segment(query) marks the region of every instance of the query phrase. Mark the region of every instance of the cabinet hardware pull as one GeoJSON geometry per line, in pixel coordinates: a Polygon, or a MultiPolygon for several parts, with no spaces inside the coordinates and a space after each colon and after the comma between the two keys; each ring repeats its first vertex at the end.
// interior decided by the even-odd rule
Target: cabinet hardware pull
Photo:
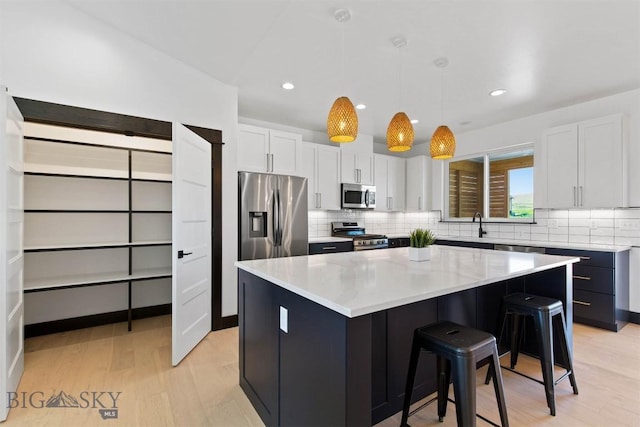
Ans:
{"type": "Polygon", "coordinates": [[[322,193],[318,193],[319,199],[318,208],[321,208],[322,206],[322,193]]]}
{"type": "Polygon", "coordinates": [[[358,169],[354,168],[354,180],[357,184],[358,183],[357,170],[358,169]]]}
{"type": "Polygon", "coordinates": [[[336,246],[326,246],[321,248],[324,250],[335,250],[336,248],[336,246]]]}
{"type": "Polygon", "coordinates": [[[266,153],[266,172],[270,172],[270,153],[266,153]]]}
{"type": "Polygon", "coordinates": [[[418,210],[422,210],[422,203],[421,196],[418,196],[418,210]]]}
{"type": "Polygon", "coordinates": [[[183,250],[179,250],[178,253],[178,259],[182,259],[185,255],[186,256],[193,254],[193,252],[184,252],[183,250]]]}
{"type": "Polygon", "coordinates": [[[573,275],[573,278],[576,279],[585,280],[590,281],[591,279],[591,277],[577,275],[573,275]]]}
{"type": "Polygon", "coordinates": [[[577,206],[577,187],[575,186],[573,186],[573,206],[577,206]]]}
{"type": "Polygon", "coordinates": [[[592,258],[588,256],[580,256],[579,258],[582,260],[589,260],[592,258]]]}
{"type": "Polygon", "coordinates": [[[591,303],[577,300],[573,300],[573,303],[585,306],[589,306],[593,305],[591,303]]]}
{"type": "Polygon", "coordinates": [[[274,172],[274,154],[271,154],[271,172],[274,172]]]}

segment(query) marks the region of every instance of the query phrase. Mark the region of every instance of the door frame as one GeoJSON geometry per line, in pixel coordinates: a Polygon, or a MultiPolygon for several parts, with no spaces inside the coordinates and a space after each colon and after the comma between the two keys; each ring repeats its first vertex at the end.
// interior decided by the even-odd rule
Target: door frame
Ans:
{"type": "MultiPolygon", "coordinates": [[[[122,134],[129,136],[137,136],[153,138],[164,140],[172,140],[172,123],[170,122],[108,112],[77,107],[29,99],[13,97],[26,122],[31,122],[122,134]]],[[[212,216],[211,220],[212,228],[212,321],[211,330],[217,330],[237,325],[237,315],[222,319],[222,145],[222,131],[184,124],[185,126],[210,143],[212,147],[212,157],[211,161],[212,173],[212,216]]]]}

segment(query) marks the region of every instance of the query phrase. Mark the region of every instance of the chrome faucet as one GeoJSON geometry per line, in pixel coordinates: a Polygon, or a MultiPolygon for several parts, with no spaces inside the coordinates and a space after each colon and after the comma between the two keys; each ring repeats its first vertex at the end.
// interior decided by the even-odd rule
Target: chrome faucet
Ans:
{"type": "Polygon", "coordinates": [[[482,214],[479,212],[475,212],[472,219],[472,222],[475,222],[477,216],[479,219],[479,230],[478,235],[479,233],[479,238],[482,238],[484,234],[487,234],[487,232],[483,230],[482,225],[482,214]]]}

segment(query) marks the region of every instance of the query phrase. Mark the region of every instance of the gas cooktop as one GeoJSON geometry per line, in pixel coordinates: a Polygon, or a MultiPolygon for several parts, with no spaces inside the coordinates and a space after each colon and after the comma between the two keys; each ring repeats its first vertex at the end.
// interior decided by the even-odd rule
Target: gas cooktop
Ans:
{"type": "Polygon", "coordinates": [[[379,234],[367,234],[363,226],[356,222],[332,222],[332,236],[339,237],[352,237],[355,251],[362,250],[388,248],[388,239],[385,235],[379,234]]]}

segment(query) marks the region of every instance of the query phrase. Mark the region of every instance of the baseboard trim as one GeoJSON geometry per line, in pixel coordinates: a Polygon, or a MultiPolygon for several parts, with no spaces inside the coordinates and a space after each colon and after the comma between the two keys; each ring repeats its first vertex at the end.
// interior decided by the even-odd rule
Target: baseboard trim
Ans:
{"type": "Polygon", "coordinates": [[[221,318],[222,322],[221,323],[222,329],[230,328],[238,326],[238,315],[232,315],[230,316],[226,316],[221,318]]]}
{"type": "Polygon", "coordinates": [[[636,324],[640,324],[640,313],[630,311],[628,316],[629,322],[636,324]]]}
{"type": "MultiPolygon", "coordinates": [[[[114,323],[125,322],[128,320],[128,310],[91,315],[27,325],[25,325],[24,332],[25,338],[33,337],[79,329],[114,323]]],[[[167,304],[132,309],[132,320],[140,319],[162,315],[171,314],[171,303],[167,304]]]]}

